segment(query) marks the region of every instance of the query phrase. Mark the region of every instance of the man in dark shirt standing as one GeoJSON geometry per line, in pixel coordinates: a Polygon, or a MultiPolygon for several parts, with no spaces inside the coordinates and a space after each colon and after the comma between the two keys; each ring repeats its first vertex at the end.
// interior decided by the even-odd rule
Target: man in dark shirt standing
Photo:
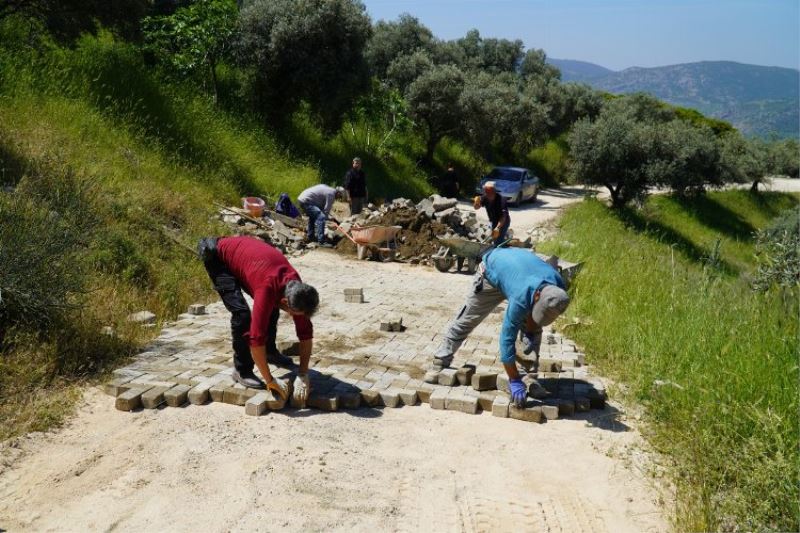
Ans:
{"type": "Polygon", "coordinates": [[[294,398],[303,406],[311,389],[307,373],[312,348],[313,328],[310,318],[316,311],[319,303],[319,296],[315,288],[302,282],[297,272],[277,249],[253,237],[202,238],[197,249],[216,290],[230,313],[234,364],[233,380],[247,387],[261,389],[266,385],[253,373],[254,365],[258,367],[268,389],[277,393],[285,400],[288,394],[288,386],[272,376],[267,362],[284,366],[294,363],[276,349],[277,324],[280,309],[292,315],[300,347],[300,364],[294,384],[294,398]],[[252,316],[242,290],[253,298],[252,316]]]}
{"type": "Polygon", "coordinates": [[[367,190],[365,173],[362,169],[362,162],[359,157],[355,157],[352,162],[352,168],[347,171],[344,182],[344,187],[347,191],[351,210],[351,214],[356,214],[360,213],[367,202],[367,198],[368,194],[367,190]]]}
{"type": "Polygon", "coordinates": [[[505,198],[496,192],[495,182],[489,181],[484,184],[484,194],[480,196],[475,196],[473,204],[476,211],[482,206],[486,208],[488,217],[492,226],[492,233],[493,243],[496,247],[504,241],[507,231],[510,226],[510,217],[505,198]]]}
{"type": "Polygon", "coordinates": [[[455,170],[453,163],[448,163],[446,171],[442,180],[442,195],[449,198],[457,198],[460,189],[458,176],[455,170]]]}

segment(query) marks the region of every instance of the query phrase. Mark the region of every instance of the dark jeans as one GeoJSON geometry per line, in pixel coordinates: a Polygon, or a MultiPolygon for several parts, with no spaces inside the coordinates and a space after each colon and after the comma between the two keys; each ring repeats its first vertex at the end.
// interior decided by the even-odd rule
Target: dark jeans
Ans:
{"type": "Polygon", "coordinates": [[[304,203],[300,203],[300,207],[304,211],[308,218],[307,236],[310,241],[316,240],[320,243],[325,243],[325,226],[327,219],[326,214],[316,205],[304,203]]]}
{"type": "Polygon", "coordinates": [[[493,240],[493,246],[498,246],[506,240],[506,235],[510,225],[511,224],[507,223],[500,227],[499,236],[493,240]]]}
{"type": "Polygon", "coordinates": [[[351,215],[353,215],[361,213],[364,207],[366,199],[365,197],[351,197],[350,201],[350,205],[351,215]]]}
{"type": "MultiPolygon", "coordinates": [[[[232,345],[234,356],[234,367],[241,374],[253,373],[254,363],[251,354],[248,340],[245,336],[249,331],[251,323],[251,312],[242,292],[240,283],[219,257],[217,251],[217,238],[204,238],[199,241],[198,248],[198,254],[203,263],[216,291],[220,296],[226,308],[231,314],[231,323],[232,345]]],[[[274,353],[278,351],[275,342],[280,309],[276,307],[271,316],[267,336],[266,353],[274,353]]]]}

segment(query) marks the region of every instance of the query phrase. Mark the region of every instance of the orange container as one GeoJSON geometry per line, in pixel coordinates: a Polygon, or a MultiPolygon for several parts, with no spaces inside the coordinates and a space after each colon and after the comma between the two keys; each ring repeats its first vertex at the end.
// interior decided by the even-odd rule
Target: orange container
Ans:
{"type": "Polygon", "coordinates": [[[243,204],[243,209],[248,212],[249,215],[255,218],[261,218],[263,214],[265,208],[265,204],[264,200],[258,197],[246,197],[242,198],[243,204]]]}

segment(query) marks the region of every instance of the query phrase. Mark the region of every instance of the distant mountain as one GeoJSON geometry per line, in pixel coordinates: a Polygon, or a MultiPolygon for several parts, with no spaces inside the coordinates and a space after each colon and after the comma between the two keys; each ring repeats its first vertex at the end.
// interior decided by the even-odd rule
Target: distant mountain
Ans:
{"type": "MultiPolygon", "coordinates": [[[[704,61],[700,62],[650,68],[635,67],[594,77],[586,77],[591,68],[583,70],[583,78],[574,80],[586,82],[594,87],[616,94],[638,92],[647,92],[672,104],[696,109],[709,116],[728,121],[747,135],[767,136],[773,134],[783,137],[800,137],[800,71],[787,68],[758,66],[726,61],[704,61]]],[[[562,70],[562,79],[568,80],[562,70]]]]}
{"type": "Polygon", "coordinates": [[[614,71],[593,63],[582,61],[561,59],[547,58],[547,62],[559,68],[562,75],[562,81],[569,82],[573,81],[578,82],[582,82],[612,74],[614,71]]]}

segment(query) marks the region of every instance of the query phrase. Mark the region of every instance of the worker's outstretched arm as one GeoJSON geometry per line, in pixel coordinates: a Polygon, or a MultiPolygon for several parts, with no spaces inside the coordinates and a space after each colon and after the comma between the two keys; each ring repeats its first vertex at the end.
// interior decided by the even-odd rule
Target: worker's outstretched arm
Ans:
{"type": "Polygon", "coordinates": [[[312,351],[313,343],[313,339],[307,339],[299,341],[300,360],[300,364],[297,377],[294,382],[294,386],[293,397],[300,407],[304,407],[311,391],[310,382],[308,375],[308,369],[310,357],[312,351]]]}
{"type": "Polygon", "coordinates": [[[285,401],[288,396],[288,385],[281,380],[277,380],[272,377],[267,361],[265,345],[259,346],[250,346],[251,355],[265,382],[267,390],[276,392],[285,401]]]}

